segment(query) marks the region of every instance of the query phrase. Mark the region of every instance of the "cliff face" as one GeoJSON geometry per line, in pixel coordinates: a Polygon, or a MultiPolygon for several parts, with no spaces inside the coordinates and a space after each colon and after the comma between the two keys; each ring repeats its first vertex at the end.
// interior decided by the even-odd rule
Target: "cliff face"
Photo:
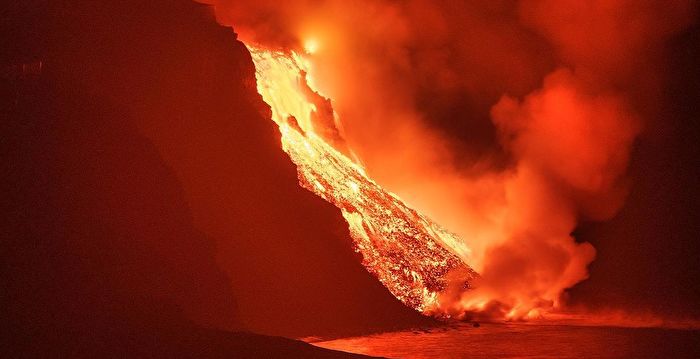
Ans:
{"type": "Polygon", "coordinates": [[[298,186],[295,169],[279,146],[279,135],[255,89],[254,70],[249,54],[230,28],[219,27],[207,7],[184,1],[92,1],[72,6],[38,1],[11,5],[2,43],[13,48],[3,56],[2,103],[3,162],[4,234],[3,300],[8,317],[25,337],[56,332],[56,328],[87,332],[115,327],[167,327],[192,321],[203,327],[246,330],[290,336],[350,334],[424,322],[417,314],[402,305],[362,268],[352,249],[347,229],[337,209],[298,186]],[[41,61],[41,73],[21,75],[11,65],[41,61]]]}

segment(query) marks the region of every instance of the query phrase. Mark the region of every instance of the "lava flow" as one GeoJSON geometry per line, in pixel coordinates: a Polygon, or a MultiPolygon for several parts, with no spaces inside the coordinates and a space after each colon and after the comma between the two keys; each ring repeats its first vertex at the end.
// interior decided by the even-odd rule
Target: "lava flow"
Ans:
{"type": "Polygon", "coordinates": [[[382,282],[393,295],[407,305],[425,314],[449,316],[440,312],[439,294],[448,290],[461,291],[470,289],[473,281],[479,275],[463,262],[463,258],[468,258],[471,251],[459,238],[425,216],[410,208],[397,196],[385,190],[367,176],[363,168],[351,160],[352,153],[344,144],[336,125],[337,117],[330,106],[330,101],[313,90],[307,80],[309,64],[301,54],[293,51],[275,51],[248,44],[256,69],[258,91],[271,107],[273,120],[279,125],[283,149],[297,166],[300,185],[338,207],[348,223],[355,250],[362,254],[362,264],[382,282]]]}

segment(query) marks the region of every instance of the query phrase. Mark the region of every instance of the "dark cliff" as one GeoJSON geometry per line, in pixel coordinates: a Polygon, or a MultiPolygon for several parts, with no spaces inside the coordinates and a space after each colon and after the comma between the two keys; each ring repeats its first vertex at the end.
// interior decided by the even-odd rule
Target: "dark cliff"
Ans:
{"type": "Polygon", "coordinates": [[[184,1],[98,1],[76,2],[20,1],[3,5],[1,102],[2,128],[2,296],[5,325],[3,335],[30,348],[36,342],[63,343],[66,350],[74,350],[81,342],[65,343],[72,338],[85,338],[88,343],[119,344],[123,334],[137,348],[141,334],[153,337],[165,332],[165,339],[147,341],[150,348],[166,348],[169,344],[186,342],[188,352],[212,336],[226,336],[212,329],[245,330],[284,336],[339,336],[427,322],[402,305],[362,268],[352,250],[345,223],[335,208],[298,186],[295,169],[279,146],[279,136],[255,87],[253,63],[231,29],[217,25],[208,7],[184,1]]]}

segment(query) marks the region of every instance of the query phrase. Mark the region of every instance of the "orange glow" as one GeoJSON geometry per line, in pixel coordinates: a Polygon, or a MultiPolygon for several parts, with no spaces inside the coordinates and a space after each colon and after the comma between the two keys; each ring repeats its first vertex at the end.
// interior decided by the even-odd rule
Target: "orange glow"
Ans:
{"type": "Polygon", "coordinates": [[[318,41],[314,38],[309,38],[311,39],[307,39],[304,43],[304,49],[306,53],[311,55],[315,53],[319,50],[320,45],[318,41]]]}
{"type": "MultiPolygon", "coordinates": [[[[504,176],[485,176],[482,182],[448,181],[435,179],[437,184],[454,184],[432,191],[426,188],[413,199],[432,194],[437,199],[427,204],[418,200],[423,208],[434,209],[436,204],[448,204],[459,190],[502,193],[508,202],[488,202],[474,197],[475,209],[455,208],[458,219],[470,225],[450,223],[463,234],[470,233],[474,236],[465,241],[407,205],[404,201],[369,178],[364,168],[357,163],[339,131],[338,115],[330,107],[330,102],[309,84],[307,74],[313,70],[311,59],[296,51],[271,50],[248,44],[256,69],[258,91],[271,107],[273,120],[279,125],[283,149],[297,166],[300,185],[338,207],[346,220],[357,251],[362,254],[364,267],[372,273],[403,303],[427,315],[442,317],[468,318],[484,316],[509,320],[537,319],[544,313],[560,307],[559,293],[585,276],[585,266],[593,259],[594,251],[590,245],[559,240],[568,237],[574,223],[573,213],[568,207],[552,212],[560,204],[527,160],[520,164],[517,173],[504,176]],[[518,243],[517,238],[530,231],[545,238],[531,248],[518,243]],[[495,213],[488,224],[480,221],[479,205],[495,213]],[[527,256],[529,267],[519,267],[527,256]],[[326,119],[319,115],[325,105],[326,119]]],[[[519,122],[508,118],[518,111],[517,103],[506,102],[496,105],[495,122],[506,133],[519,122]]],[[[554,89],[571,87],[565,72],[549,81],[554,89]]],[[[571,103],[570,113],[582,112],[586,103],[571,103]]],[[[566,115],[577,123],[586,121],[566,115]]],[[[561,103],[556,101],[552,105],[556,109],[561,103]]]]}
{"type": "MultiPolygon", "coordinates": [[[[507,2],[363,1],[287,2],[263,1],[248,3],[207,0],[217,6],[217,16],[234,27],[242,39],[272,48],[294,48],[300,51],[277,54],[251,47],[258,71],[260,92],[273,109],[273,115],[282,128],[285,149],[299,167],[301,184],[343,209],[342,200],[334,197],[340,187],[346,195],[362,198],[367,182],[399,195],[404,203],[461,238],[456,246],[450,239],[440,242],[480,276],[470,283],[471,290],[445,290],[436,292],[434,312],[458,316],[475,314],[514,320],[540,318],[565,307],[565,290],[588,278],[588,267],[597,253],[586,237],[574,238],[580,223],[609,220],[621,210],[629,190],[627,171],[633,145],[648,120],[654,120],[654,103],[660,96],[662,74],[654,70],[666,40],[691,24],[697,7],[685,0],[656,5],[630,0],[582,2],[552,0],[507,2]],[[332,156],[321,145],[338,151],[342,169],[355,168],[359,178],[341,171],[339,183],[324,177],[336,168],[321,171],[317,164],[305,164],[313,151],[329,162],[332,156]],[[319,171],[312,176],[306,166],[319,171]],[[293,148],[295,134],[301,135],[293,148]]],[[[359,244],[361,233],[391,222],[394,214],[367,228],[367,219],[344,213],[359,244]]]]}
{"type": "Polygon", "coordinates": [[[247,44],[255,62],[259,93],[272,108],[272,119],[279,125],[283,149],[297,166],[300,185],[338,207],[346,220],[356,249],[363,257],[363,265],[372,273],[403,303],[423,313],[433,313],[444,316],[438,309],[444,305],[439,302],[439,294],[453,288],[463,290],[471,288],[471,283],[478,275],[462,260],[469,257],[471,251],[462,240],[425,216],[410,208],[397,196],[383,189],[366,175],[364,169],[327,143],[318,133],[330,124],[314,122],[314,114],[319,110],[305,90],[308,86],[303,74],[307,72],[309,64],[303,56],[295,52],[271,51],[247,44]]]}

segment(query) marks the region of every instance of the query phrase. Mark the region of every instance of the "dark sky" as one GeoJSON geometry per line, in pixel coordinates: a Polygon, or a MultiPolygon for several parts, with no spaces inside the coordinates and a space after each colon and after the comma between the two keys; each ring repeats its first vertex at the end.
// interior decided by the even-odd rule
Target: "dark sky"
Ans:
{"type": "Polygon", "coordinates": [[[700,175],[699,157],[700,113],[700,28],[696,25],[674,37],[667,43],[668,83],[663,89],[663,101],[659,117],[654,120],[635,144],[630,167],[631,188],[626,204],[620,213],[608,223],[580,225],[580,239],[591,241],[598,250],[598,259],[590,266],[591,278],[571,290],[571,296],[577,302],[601,307],[612,306],[631,306],[656,312],[669,313],[682,317],[688,314],[699,316],[698,300],[700,296],[700,197],[698,182],[700,175]]]}

